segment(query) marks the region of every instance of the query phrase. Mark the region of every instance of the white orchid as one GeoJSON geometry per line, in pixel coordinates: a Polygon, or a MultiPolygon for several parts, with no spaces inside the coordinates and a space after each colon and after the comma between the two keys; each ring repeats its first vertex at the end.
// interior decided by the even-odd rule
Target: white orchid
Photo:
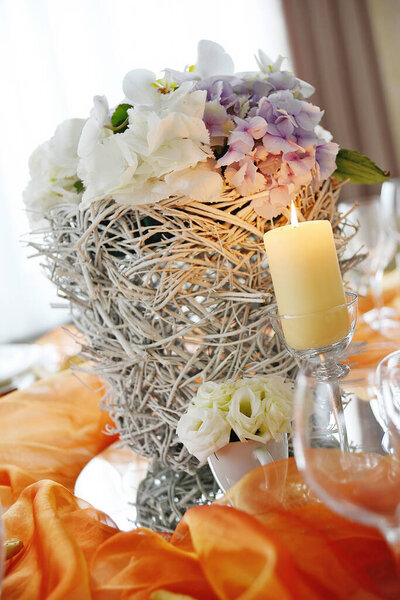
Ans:
{"type": "Polygon", "coordinates": [[[183,72],[170,69],[165,70],[165,76],[179,84],[186,81],[200,80],[222,75],[229,76],[234,74],[234,64],[232,58],[228,55],[220,44],[209,40],[200,40],[198,44],[197,53],[197,58],[195,64],[183,72]]]}
{"type": "Polygon", "coordinates": [[[31,228],[36,229],[50,226],[44,217],[50,208],[61,203],[76,204],[80,202],[81,195],[75,186],[78,179],[77,172],[78,164],[77,145],[86,120],[80,119],[70,119],[61,123],[57,128],[52,138],[38,147],[31,156],[29,162],[29,168],[31,179],[26,188],[23,195],[31,228]]]}
{"type": "Polygon", "coordinates": [[[157,108],[161,107],[165,109],[172,108],[175,103],[183,96],[189,92],[193,86],[193,81],[188,81],[178,87],[170,81],[167,77],[163,80],[157,79],[155,73],[149,70],[143,69],[134,69],[127,73],[123,80],[123,89],[126,101],[137,107],[157,108]]]}
{"type": "Polygon", "coordinates": [[[202,79],[206,79],[215,75],[233,75],[234,71],[234,64],[232,58],[228,55],[220,44],[209,40],[200,40],[198,44],[198,53],[196,62],[193,71],[194,74],[202,79]]]}
{"type": "Polygon", "coordinates": [[[105,137],[112,135],[112,130],[104,128],[106,125],[110,125],[110,121],[108,101],[105,96],[95,96],[93,100],[94,105],[92,109],[90,118],[86,122],[83,128],[78,147],[78,155],[83,158],[88,157],[94,150],[98,142],[105,137]]]}
{"type": "Polygon", "coordinates": [[[258,49],[258,54],[255,55],[255,59],[259,68],[262,73],[268,74],[274,72],[280,71],[282,63],[285,59],[285,57],[279,54],[278,57],[275,61],[270,58],[262,49],[258,49]]]}
{"type": "Polygon", "coordinates": [[[311,96],[315,93],[315,87],[312,85],[298,78],[295,79],[297,79],[297,83],[296,87],[294,91],[294,95],[298,98],[303,99],[309,98],[311,96]]]}
{"type": "MultiPolygon", "coordinates": [[[[261,72],[267,76],[274,73],[280,73],[279,78],[282,83],[285,77],[292,77],[295,84],[292,91],[297,98],[302,99],[310,97],[315,91],[314,86],[294,76],[290,73],[286,71],[281,71],[282,64],[286,57],[279,55],[275,61],[270,58],[263,50],[259,49],[258,53],[255,57],[258,66],[261,72]]],[[[283,89],[290,89],[285,87],[283,89]]]]}

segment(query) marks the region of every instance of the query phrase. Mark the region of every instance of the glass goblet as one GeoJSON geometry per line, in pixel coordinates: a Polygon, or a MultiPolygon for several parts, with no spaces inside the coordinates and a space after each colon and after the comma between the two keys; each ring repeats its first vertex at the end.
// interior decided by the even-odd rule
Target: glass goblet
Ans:
{"type": "Polygon", "coordinates": [[[396,350],[384,358],[379,364],[377,370],[378,399],[379,415],[385,431],[385,444],[389,452],[394,453],[400,458],[400,350],[396,350]]]}
{"type": "MultiPolygon", "coordinates": [[[[362,294],[371,290],[374,307],[363,315],[363,319],[368,323],[371,328],[385,332],[398,326],[398,322],[393,322],[396,316],[395,310],[384,306],[383,289],[383,278],[384,270],[395,255],[396,244],[392,236],[388,235],[385,217],[388,213],[390,202],[386,195],[366,197],[353,200],[352,204],[356,203],[356,207],[346,219],[348,226],[348,233],[353,237],[347,242],[346,253],[348,258],[360,250],[367,252],[367,256],[357,267],[353,277],[352,285],[358,281],[358,291],[362,294]],[[359,226],[355,236],[353,228],[359,226]]],[[[343,203],[339,205],[340,212],[348,212],[349,208],[348,204],[343,203]]]]}
{"type": "Polygon", "coordinates": [[[391,179],[382,184],[380,199],[381,199],[382,211],[382,221],[386,232],[395,242],[397,247],[400,243],[400,179],[391,179]]]}
{"type": "Polygon", "coordinates": [[[334,399],[340,444],[342,449],[346,449],[348,445],[346,427],[343,410],[342,393],[340,387],[340,379],[346,376],[350,367],[343,361],[345,354],[353,336],[357,318],[357,295],[352,292],[345,292],[346,303],[333,308],[307,315],[300,315],[296,316],[279,314],[277,305],[272,305],[269,309],[269,316],[274,330],[283,344],[299,365],[307,361],[314,379],[328,382],[333,400],[334,399]],[[308,339],[311,347],[307,348],[295,348],[290,342],[290,334],[293,330],[300,340],[308,339]],[[311,329],[316,331],[315,340],[311,339],[309,333],[311,329]],[[325,345],[318,345],[321,340],[325,340],[325,345]],[[331,340],[331,344],[326,344],[326,340],[331,340]]]}
{"type": "MultiPolygon", "coordinates": [[[[397,293],[400,294],[400,178],[387,180],[382,185],[381,192],[382,216],[382,221],[386,236],[391,239],[395,249],[396,281],[397,293]]],[[[399,333],[400,329],[400,323],[399,306],[397,303],[397,327],[395,333],[399,333]]]]}
{"type": "Polygon", "coordinates": [[[304,361],[309,361],[313,368],[313,375],[319,379],[334,380],[339,379],[348,373],[348,366],[342,363],[345,352],[350,343],[353,336],[357,318],[357,295],[352,292],[345,292],[345,304],[321,311],[305,315],[283,315],[279,313],[277,304],[273,304],[269,307],[268,311],[272,326],[280,340],[299,365],[304,361]],[[304,348],[294,347],[289,334],[293,330],[299,339],[308,339],[310,347],[304,348]],[[310,336],[310,329],[316,330],[314,341],[310,336]]]}
{"type": "Polygon", "coordinates": [[[398,456],[390,451],[383,442],[385,433],[375,417],[368,401],[376,398],[376,387],[355,375],[353,393],[351,385],[351,371],[346,386],[348,404],[345,413],[352,408],[352,419],[347,418],[348,448],[344,451],[339,442],[335,402],[328,382],[316,380],[312,373],[312,365],[306,363],[299,372],[295,388],[295,425],[294,448],[297,467],[302,471],[306,481],[322,500],[333,510],[352,520],[376,527],[380,530],[393,550],[400,574],[400,461],[398,456]],[[364,391],[359,395],[360,388],[364,391]]]}

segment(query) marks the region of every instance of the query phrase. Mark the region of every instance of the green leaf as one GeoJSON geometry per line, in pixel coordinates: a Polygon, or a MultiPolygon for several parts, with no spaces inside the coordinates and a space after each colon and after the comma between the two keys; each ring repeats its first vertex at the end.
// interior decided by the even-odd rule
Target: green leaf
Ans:
{"type": "Polygon", "coordinates": [[[133,105],[123,103],[123,104],[118,105],[113,114],[111,118],[111,123],[114,128],[119,129],[127,122],[128,118],[128,111],[133,105]]]}
{"type": "Polygon", "coordinates": [[[337,168],[333,175],[336,179],[341,180],[349,179],[351,183],[364,184],[382,183],[389,177],[390,173],[384,171],[374,163],[371,159],[356,151],[344,149],[340,149],[337,156],[336,161],[337,168]]]}
{"type": "Polygon", "coordinates": [[[78,193],[82,192],[84,189],[84,185],[82,180],[77,180],[73,185],[76,189],[78,193]]]}

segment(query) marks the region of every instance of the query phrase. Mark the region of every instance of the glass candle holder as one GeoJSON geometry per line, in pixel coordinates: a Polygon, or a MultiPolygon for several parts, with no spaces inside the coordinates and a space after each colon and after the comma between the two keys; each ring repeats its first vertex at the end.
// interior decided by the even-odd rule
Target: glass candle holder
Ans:
{"type": "Polygon", "coordinates": [[[313,374],[318,380],[329,380],[340,379],[348,374],[350,368],[343,361],[344,354],[350,343],[354,333],[357,317],[357,295],[352,292],[345,292],[346,303],[323,311],[304,315],[280,315],[277,304],[271,305],[268,310],[272,326],[280,340],[299,365],[304,361],[310,362],[313,366],[313,374]]]}
{"type": "Polygon", "coordinates": [[[304,315],[283,315],[279,314],[277,305],[270,305],[269,314],[272,326],[280,340],[294,358],[299,366],[307,363],[310,374],[315,380],[325,382],[329,385],[338,433],[341,451],[348,451],[348,439],[340,384],[340,380],[349,373],[350,368],[343,360],[346,350],[350,344],[354,333],[357,317],[357,295],[352,292],[345,292],[346,303],[323,311],[304,315]],[[317,340],[315,346],[310,345],[313,340],[317,340]],[[317,346],[319,340],[322,345],[317,346]],[[296,342],[292,345],[292,340],[296,342]]]}

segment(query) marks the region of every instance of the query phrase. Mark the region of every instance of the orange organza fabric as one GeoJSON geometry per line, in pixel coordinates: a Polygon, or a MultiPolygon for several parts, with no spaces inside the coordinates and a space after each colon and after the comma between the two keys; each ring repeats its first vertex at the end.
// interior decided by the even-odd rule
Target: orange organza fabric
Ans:
{"type": "Polygon", "coordinates": [[[345,520],[318,502],[304,483],[292,459],[262,467],[248,474],[217,505],[198,507],[188,511],[172,536],[141,529],[127,533],[118,531],[106,516],[72,495],[72,490],[77,476],[87,462],[116,438],[103,435],[109,417],[98,409],[102,383],[98,378],[80,374],[83,384],[67,370],[24,391],[0,398],[0,498],[3,505],[6,538],[17,537],[23,541],[25,549],[7,562],[2,596],[6,600],[128,600],[188,600],[238,599],[243,600],[392,600],[400,598],[394,562],[386,543],[377,531],[345,520]]]}
{"type": "Polygon", "coordinates": [[[99,402],[104,392],[104,383],[97,377],[84,374],[74,375],[68,370],[47,379],[39,381],[25,390],[12,393],[0,398],[0,464],[1,472],[7,471],[12,481],[12,490],[15,495],[19,494],[27,483],[44,479],[51,479],[72,490],[79,473],[89,460],[117,438],[102,435],[107,423],[112,424],[107,413],[99,410],[99,402]]]}
{"type": "Polygon", "coordinates": [[[339,517],[300,491],[305,489],[292,459],[255,470],[235,486],[224,501],[236,507],[214,505],[195,508],[188,511],[171,538],[143,529],[130,532],[117,532],[102,514],[77,499],[61,485],[48,480],[29,485],[4,516],[7,533],[22,539],[25,545],[24,551],[8,562],[3,592],[5,599],[41,600],[46,599],[108,600],[125,599],[143,600],[157,597],[156,591],[163,590],[201,600],[225,599],[260,600],[394,599],[399,597],[393,560],[385,543],[377,531],[357,525],[339,517]],[[276,496],[272,491],[275,480],[276,496]],[[264,486],[269,481],[269,492],[264,486]]]}

